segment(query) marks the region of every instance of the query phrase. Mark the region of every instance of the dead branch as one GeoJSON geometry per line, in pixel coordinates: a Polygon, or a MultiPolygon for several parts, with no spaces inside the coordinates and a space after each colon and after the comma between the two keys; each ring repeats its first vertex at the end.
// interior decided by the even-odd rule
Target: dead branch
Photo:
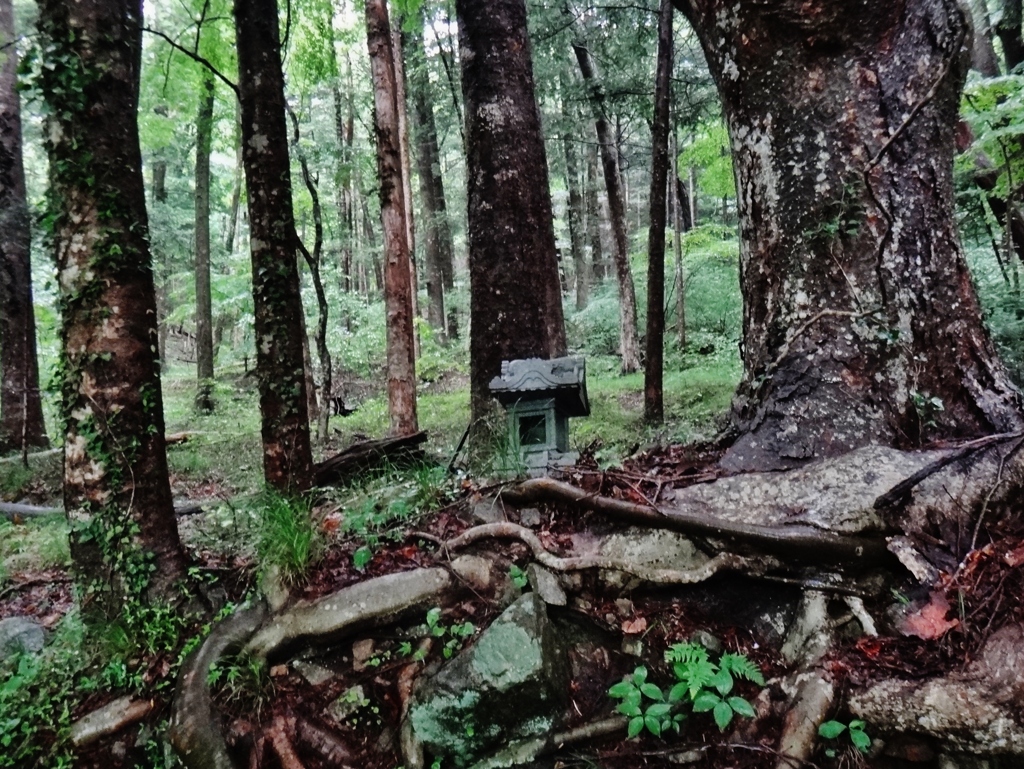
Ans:
{"type": "Polygon", "coordinates": [[[10,521],[17,521],[25,518],[42,517],[64,513],[63,508],[38,507],[38,506],[9,503],[4,503],[0,502],[0,513],[10,521]]]}
{"type": "Polygon", "coordinates": [[[801,561],[847,565],[872,565],[891,562],[892,556],[886,549],[884,541],[849,535],[834,534],[806,525],[774,526],[741,523],[717,519],[713,516],[675,508],[668,510],[590,494],[570,484],[545,477],[525,481],[505,491],[504,497],[515,504],[561,503],[572,504],[616,518],[647,526],[672,530],[683,533],[728,541],[747,551],[781,556],[801,561]]]}
{"type": "Polygon", "coordinates": [[[427,434],[421,431],[412,435],[359,442],[352,445],[315,466],[315,484],[322,486],[341,483],[364,471],[389,464],[396,465],[408,464],[422,458],[423,453],[420,447],[427,439],[427,434]]]}
{"type": "Polygon", "coordinates": [[[660,584],[692,584],[705,581],[721,570],[739,570],[755,573],[763,571],[765,564],[731,553],[721,553],[697,568],[689,570],[651,569],[615,558],[600,556],[559,557],[546,550],[540,540],[531,530],[514,523],[502,522],[481,525],[470,529],[446,543],[445,547],[452,551],[461,549],[482,539],[495,538],[518,539],[530,548],[536,561],[547,568],[561,572],[584,570],[594,568],[624,572],[649,582],[660,584]]]}
{"type": "Polygon", "coordinates": [[[76,747],[86,746],[108,735],[114,734],[129,726],[146,718],[155,708],[155,700],[140,700],[127,696],[115,700],[75,721],[71,727],[71,739],[76,747]]]}

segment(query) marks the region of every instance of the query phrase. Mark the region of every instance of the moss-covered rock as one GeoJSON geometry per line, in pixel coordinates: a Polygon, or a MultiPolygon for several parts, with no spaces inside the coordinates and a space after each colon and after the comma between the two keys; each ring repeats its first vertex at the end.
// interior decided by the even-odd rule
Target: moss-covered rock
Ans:
{"type": "Polygon", "coordinates": [[[409,714],[416,737],[431,754],[449,759],[460,766],[466,765],[498,746],[548,733],[558,725],[564,713],[568,689],[568,669],[565,651],[548,619],[544,601],[531,592],[517,600],[482,634],[476,645],[462,653],[419,687],[409,714]]]}

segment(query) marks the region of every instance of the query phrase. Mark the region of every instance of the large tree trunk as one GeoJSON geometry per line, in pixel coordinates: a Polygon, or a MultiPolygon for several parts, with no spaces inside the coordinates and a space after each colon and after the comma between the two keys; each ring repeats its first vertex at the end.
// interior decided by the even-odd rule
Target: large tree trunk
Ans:
{"type": "Polygon", "coordinates": [[[387,322],[387,383],[391,436],[409,435],[418,431],[417,418],[411,266],[405,208],[398,110],[398,97],[391,32],[385,0],[366,0],[367,39],[374,90],[374,114],[381,209],[381,220],[384,237],[384,293],[387,322]]]}
{"type": "Polygon", "coordinates": [[[48,447],[41,406],[31,283],[30,248],[31,240],[30,219],[26,198],[19,96],[17,90],[17,58],[14,46],[15,34],[12,0],[0,0],[0,45],[4,46],[0,68],[0,374],[0,453],[17,448],[26,453],[30,448],[48,447]]]}
{"type": "Polygon", "coordinates": [[[413,103],[413,111],[417,148],[417,160],[425,227],[425,261],[428,302],[428,321],[443,341],[446,337],[445,292],[452,287],[445,282],[445,274],[452,271],[453,255],[453,241],[447,211],[440,165],[440,156],[423,40],[421,34],[406,35],[409,58],[408,67],[409,82],[413,103]]]}
{"type": "Polygon", "coordinates": [[[474,422],[488,413],[490,400],[489,381],[500,374],[502,360],[536,357],[554,358],[565,354],[566,345],[546,158],[535,94],[524,0],[498,0],[485,4],[469,0],[457,0],[463,91],[467,120],[468,232],[471,287],[471,409],[474,422]]]}
{"type": "Polygon", "coordinates": [[[50,163],[51,216],[62,307],[62,417],[66,426],[64,500],[71,523],[71,556],[87,591],[99,594],[91,607],[116,613],[130,596],[171,597],[173,583],[185,576],[185,558],[178,537],[169,483],[157,354],[156,305],[150,258],[143,175],[136,120],[141,46],[142,13],[141,0],[41,0],[38,26],[46,59],[39,84],[50,112],[45,136],[50,163]],[[82,85],[81,90],[65,87],[70,78],[82,85]]]}
{"type": "Polygon", "coordinates": [[[239,95],[242,117],[243,158],[247,185],[259,389],[262,424],[264,475],[269,486],[288,492],[305,491],[312,482],[312,460],[302,345],[303,334],[302,309],[296,258],[296,242],[292,198],[276,0],[234,0],[239,68],[239,95]]]}
{"type": "Polygon", "coordinates": [[[203,413],[210,413],[214,410],[213,391],[214,361],[211,281],[210,203],[210,156],[212,139],[214,99],[215,95],[213,75],[205,71],[196,126],[195,206],[195,265],[197,381],[196,408],[203,413]]]}
{"type": "Polygon", "coordinates": [[[664,421],[663,384],[665,312],[664,301],[666,211],[666,191],[669,167],[668,147],[673,45],[672,31],[673,11],[672,0],[661,0],[659,16],[654,119],[652,130],[652,165],[650,203],[650,220],[648,246],[648,289],[646,341],[644,417],[648,423],[659,424],[664,421]]]}
{"type": "Polygon", "coordinates": [[[952,189],[954,130],[970,45],[968,21],[958,5],[940,0],[857,0],[815,0],[812,14],[803,0],[725,4],[676,0],[697,31],[720,93],[733,145],[741,236],[741,287],[745,301],[742,352],[745,372],[734,402],[734,422],[740,433],[724,463],[734,468],[786,467],[874,442],[907,448],[931,441],[1021,428],[1021,395],[1006,376],[986,332],[955,228],[952,189]]]}
{"type": "Polygon", "coordinates": [[[596,66],[589,51],[582,42],[574,42],[573,46],[582,76],[587,84],[595,121],[606,188],[608,197],[614,244],[614,264],[619,290],[620,318],[620,349],[622,374],[639,371],[640,362],[635,291],[629,260],[626,220],[626,207],[618,157],[618,149],[606,114],[604,92],[597,75],[596,66]]]}

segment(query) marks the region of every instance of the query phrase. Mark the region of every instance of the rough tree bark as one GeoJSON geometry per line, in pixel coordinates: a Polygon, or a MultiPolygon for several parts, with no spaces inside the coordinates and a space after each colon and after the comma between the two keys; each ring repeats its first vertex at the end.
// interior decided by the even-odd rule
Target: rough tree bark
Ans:
{"type": "Polygon", "coordinates": [[[381,219],[384,241],[384,292],[387,322],[387,388],[392,436],[410,435],[418,431],[417,420],[413,310],[408,229],[406,225],[396,81],[391,31],[385,0],[366,0],[367,39],[374,90],[374,123],[377,147],[378,176],[380,185],[381,219]]]}
{"type": "Polygon", "coordinates": [[[671,135],[671,146],[670,150],[672,174],[670,185],[671,209],[674,222],[674,234],[675,280],[676,288],[677,344],[679,351],[685,352],[687,342],[686,319],[686,277],[683,259],[682,236],[691,229],[689,203],[684,185],[679,176],[677,135],[674,131],[671,135]]]}
{"type": "Polygon", "coordinates": [[[672,0],[661,0],[659,15],[657,61],[655,87],[655,111],[652,132],[652,165],[650,203],[650,220],[648,246],[648,290],[646,342],[644,416],[647,423],[660,424],[664,419],[663,384],[665,313],[664,300],[665,265],[666,195],[669,166],[668,149],[672,62],[673,58],[673,11],[672,0]]]}
{"type": "Polygon", "coordinates": [[[141,47],[142,11],[141,0],[42,0],[38,25],[40,44],[46,55],[39,85],[48,106],[48,124],[44,133],[50,164],[50,212],[62,310],[62,416],[65,426],[64,504],[71,522],[71,549],[74,565],[88,594],[96,591],[90,609],[116,614],[128,597],[172,597],[174,582],[185,576],[186,561],[178,537],[168,477],[157,350],[156,305],[150,257],[142,164],[136,123],[141,47]]]}
{"type": "Polygon", "coordinates": [[[287,492],[305,491],[312,483],[312,462],[302,341],[304,335],[296,256],[296,239],[293,212],[276,0],[234,0],[238,56],[243,156],[247,186],[257,357],[265,481],[272,487],[287,492]]]}
{"type": "Polygon", "coordinates": [[[212,139],[214,99],[215,95],[213,74],[204,69],[199,109],[196,122],[195,203],[195,267],[197,390],[195,401],[196,408],[203,413],[211,413],[214,409],[213,391],[214,361],[211,280],[210,199],[210,158],[212,139]]]}
{"type": "Polygon", "coordinates": [[[589,51],[583,42],[575,41],[573,47],[583,78],[588,87],[590,102],[593,110],[606,188],[608,197],[614,244],[613,260],[619,289],[621,370],[624,374],[640,370],[640,357],[637,324],[637,314],[634,284],[629,262],[625,198],[622,186],[617,146],[606,114],[604,92],[599,81],[595,64],[589,51]]]}
{"type": "Polygon", "coordinates": [[[14,46],[15,32],[12,0],[0,0],[0,45],[4,46],[0,68],[0,373],[0,453],[14,449],[25,452],[33,448],[44,448],[49,445],[42,414],[36,348],[35,326],[32,299],[30,253],[31,235],[22,155],[20,105],[17,89],[17,58],[14,46]]]}
{"type": "Polygon", "coordinates": [[[565,355],[566,345],[546,158],[535,94],[524,0],[499,0],[485,4],[467,0],[458,0],[456,6],[459,29],[462,83],[467,123],[468,227],[471,292],[471,407],[474,423],[488,412],[491,399],[488,383],[500,373],[501,360],[535,357],[550,358],[565,355]]]}
{"type": "Polygon", "coordinates": [[[723,463],[737,469],[789,467],[873,442],[909,448],[928,441],[1018,430],[1022,424],[1020,393],[1009,380],[986,333],[956,231],[952,193],[952,159],[957,110],[970,50],[969,23],[960,7],[949,0],[857,0],[815,0],[811,6],[797,0],[675,1],[699,36],[722,100],[731,138],[737,180],[741,238],[741,286],[745,302],[742,353],[745,372],[734,401],[733,417],[739,436],[723,463]]]}

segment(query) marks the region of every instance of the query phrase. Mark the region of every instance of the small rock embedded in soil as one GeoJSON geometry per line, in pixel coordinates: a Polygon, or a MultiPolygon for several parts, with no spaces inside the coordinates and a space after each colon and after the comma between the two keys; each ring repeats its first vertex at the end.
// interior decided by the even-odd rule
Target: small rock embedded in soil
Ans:
{"type": "Polygon", "coordinates": [[[21,616],[15,616],[0,620],[0,662],[21,652],[36,653],[40,652],[45,644],[45,631],[42,625],[32,618],[21,616]]]}

